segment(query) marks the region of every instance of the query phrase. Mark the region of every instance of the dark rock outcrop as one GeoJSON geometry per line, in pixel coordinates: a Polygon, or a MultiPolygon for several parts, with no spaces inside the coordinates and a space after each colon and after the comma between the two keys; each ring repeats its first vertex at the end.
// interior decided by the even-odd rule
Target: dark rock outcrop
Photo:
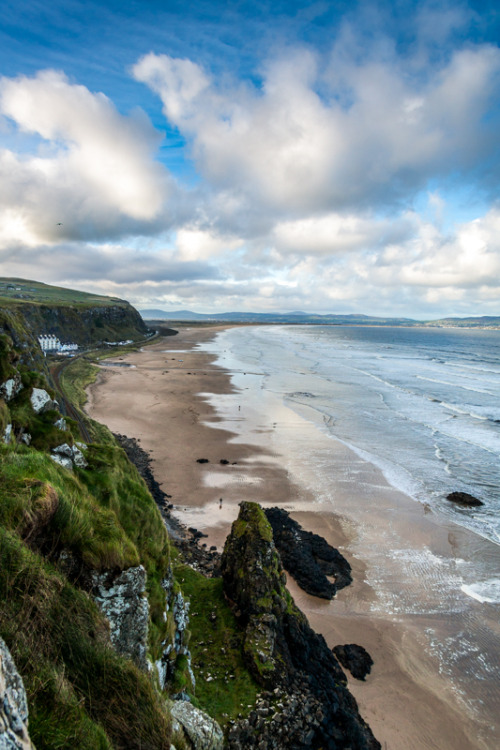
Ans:
{"type": "Polygon", "coordinates": [[[343,667],[349,670],[354,678],[361,680],[365,680],[366,675],[370,673],[373,664],[373,660],[366,650],[362,646],[355,644],[336,645],[333,649],[333,652],[343,667]]]}
{"type": "Polygon", "coordinates": [[[233,724],[228,735],[229,748],[271,748],[340,750],[350,748],[357,750],[374,750],[381,747],[359,714],[356,702],[345,686],[346,678],[336,659],[323,638],[311,629],[304,614],[297,608],[285,586],[286,577],[273,540],[272,528],[260,506],[256,503],[244,502],[240,504],[240,513],[225,544],[221,565],[225,593],[244,629],[244,656],[247,666],[258,682],[268,690],[279,691],[281,699],[269,716],[255,708],[249,718],[233,724]]]}
{"type": "Polygon", "coordinates": [[[484,505],[484,503],[478,499],[468,493],[460,491],[456,491],[448,494],[446,499],[457,504],[467,507],[478,507],[484,505]]]}
{"type": "Polygon", "coordinates": [[[284,567],[294,578],[300,587],[308,593],[326,599],[332,599],[338,590],[346,586],[352,582],[350,563],[324,539],[318,535],[303,529],[297,522],[290,518],[288,512],[276,507],[264,510],[272,528],[274,540],[284,567]],[[335,582],[328,580],[327,576],[333,577],[335,582]]]}

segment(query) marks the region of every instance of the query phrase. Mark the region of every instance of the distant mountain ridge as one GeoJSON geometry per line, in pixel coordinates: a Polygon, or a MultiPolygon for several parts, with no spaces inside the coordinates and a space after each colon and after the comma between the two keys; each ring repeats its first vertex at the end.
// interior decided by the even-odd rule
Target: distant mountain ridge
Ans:
{"type": "Polygon", "coordinates": [[[169,312],[157,309],[146,309],[139,311],[144,320],[167,320],[171,322],[219,322],[295,324],[363,325],[380,326],[402,326],[409,327],[416,326],[439,327],[490,328],[495,329],[500,328],[500,316],[482,316],[461,318],[455,317],[426,321],[404,318],[377,317],[361,314],[316,314],[297,311],[282,313],[230,312],[222,313],[204,314],[186,310],[178,310],[169,312]]]}
{"type": "Polygon", "coordinates": [[[330,314],[325,315],[301,312],[273,313],[235,312],[204,314],[186,310],[180,310],[169,312],[156,309],[139,310],[144,320],[152,320],[216,322],[267,323],[272,323],[351,324],[390,325],[421,325],[421,322],[405,318],[392,318],[374,317],[361,314],[350,314],[346,315],[330,314]]]}

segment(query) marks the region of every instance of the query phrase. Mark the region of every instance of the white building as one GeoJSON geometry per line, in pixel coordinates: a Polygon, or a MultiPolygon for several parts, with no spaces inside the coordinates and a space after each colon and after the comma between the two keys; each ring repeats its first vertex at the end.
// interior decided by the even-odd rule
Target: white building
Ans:
{"type": "Polygon", "coordinates": [[[78,345],[74,343],[62,344],[60,340],[54,335],[43,334],[38,337],[38,341],[42,350],[45,354],[48,352],[69,352],[78,350],[78,345]]]}
{"type": "Polygon", "coordinates": [[[43,352],[48,352],[59,351],[61,346],[61,342],[56,336],[44,334],[38,337],[39,343],[43,352]]]}

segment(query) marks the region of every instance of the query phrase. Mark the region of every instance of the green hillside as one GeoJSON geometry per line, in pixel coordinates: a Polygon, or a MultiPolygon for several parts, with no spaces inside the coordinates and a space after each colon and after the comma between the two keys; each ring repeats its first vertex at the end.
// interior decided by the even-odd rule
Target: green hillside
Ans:
{"type": "Polygon", "coordinates": [[[10,335],[18,345],[26,331],[31,335],[38,336],[48,334],[54,335],[64,342],[72,342],[85,347],[102,344],[107,341],[134,340],[142,339],[149,334],[149,329],[139,314],[128,302],[115,298],[96,295],[21,279],[0,278],[0,328],[10,335]]]}

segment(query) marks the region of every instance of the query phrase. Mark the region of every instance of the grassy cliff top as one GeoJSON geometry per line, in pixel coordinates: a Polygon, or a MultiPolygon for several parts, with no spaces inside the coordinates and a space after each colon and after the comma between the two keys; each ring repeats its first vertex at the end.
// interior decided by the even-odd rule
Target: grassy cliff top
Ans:
{"type": "Polygon", "coordinates": [[[128,303],[118,298],[92,294],[80,291],[50,285],[35,281],[16,278],[0,277],[0,304],[19,305],[25,303],[51,305],[49,306],[74,305],[82,307],[91,306],[127,305],[128,303]]]}

